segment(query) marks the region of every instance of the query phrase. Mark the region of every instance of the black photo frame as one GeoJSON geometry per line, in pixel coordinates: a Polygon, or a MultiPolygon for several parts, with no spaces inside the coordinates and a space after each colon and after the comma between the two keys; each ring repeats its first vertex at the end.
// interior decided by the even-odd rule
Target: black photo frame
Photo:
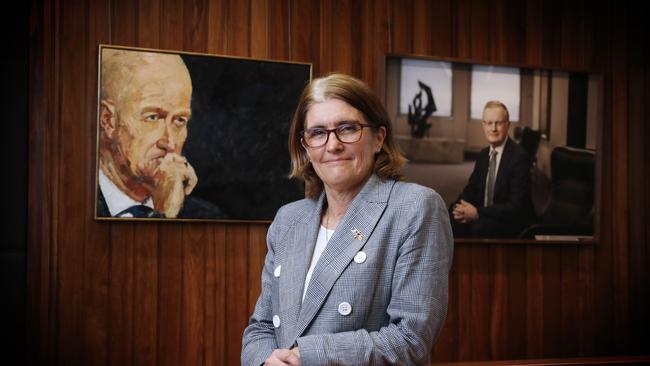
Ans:
{"type": "MultiPolygon", "coordinates": [[[[384,77],[378,91],[383,98],[390,117],[394,122],[396,139],[409,161],[403,170],[409,180],[428,186],[439,192],[450,208],[466,184],[480,150],[488,145],[483,136],[480,119],[472,118],[470,110],[472,71],[475,66],[482,68],[508,68],[518,70],[521,80],[520,90],[521,102],[517,107],[517,122],[510,125],[509,137],[526,148],[531,158],[531,192],[535,216],[524,228],[511,236],[457,236],[459,242],[536,243],[542,242],[555,243],[574,242],[593,243],[598,241],[601,176],[601,161],[603,110],[603,75],[589,70],[571,70],[503,64],[489,64],[460,59],[402,54],[387,54],[380,66],[384,77]],[[413,127],[404,111],[401,87],[402,65],[406,61],[441,63],[433,67],[446,70],[452,80],[443,84],[453,92],[438,90],[431,80],[409,77],[426,85],[419,88],[421,94],[444,95],[451,106],[442,116],[433,111],[421,124],[426,124],[427,132],[422,140],[408,133],[413,127]]],[[[406,100],[413,100],[412,109],[418,106],[416,101],[424,106],[426,99],[414,93],[406,96],[406,100]]]]}

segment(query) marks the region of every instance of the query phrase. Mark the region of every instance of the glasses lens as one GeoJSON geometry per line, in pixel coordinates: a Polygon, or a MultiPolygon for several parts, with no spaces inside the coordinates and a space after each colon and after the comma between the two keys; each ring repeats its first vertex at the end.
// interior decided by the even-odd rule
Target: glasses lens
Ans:
{"type": "Polygon", "coordinates": [[[311,147],[317,147],[325,144],[328,134],[327,130],[322,128],[313,128],[305,130],[303,137],[307,145],[311,147]]]}
{"type": "Polygon", "coordinates": [[[358,124],[344,124],[337,127],[335,131],[339,140],[345,143],[351,143],[359,141],[361,137],[361,133],[362,127],[358,124]]]}

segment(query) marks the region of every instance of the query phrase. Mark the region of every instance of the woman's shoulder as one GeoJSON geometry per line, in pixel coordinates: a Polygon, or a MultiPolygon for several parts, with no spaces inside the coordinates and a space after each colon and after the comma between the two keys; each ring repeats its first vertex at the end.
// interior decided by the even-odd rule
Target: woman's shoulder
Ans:
{"type": "Polygon", "coordinates": [[[274,221],[284,225],[290,225],[295,222],[303,219],[313,213],[317,206],[317,200],[312,199],[308,198],[305,198],[300,200],[289,203],[282,206],[278,211],[275,217],[274,221]]]}

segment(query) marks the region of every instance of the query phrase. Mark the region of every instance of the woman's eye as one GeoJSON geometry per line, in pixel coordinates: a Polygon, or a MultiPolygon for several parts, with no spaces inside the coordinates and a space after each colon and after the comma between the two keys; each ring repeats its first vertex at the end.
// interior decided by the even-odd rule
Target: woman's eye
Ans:
{"type": "Polygon", "coordinates": [[[338,131],[344,133],[349,133],[356,132],[358,129],[356,125],[349,125],[345,124],[347,125],[342,125],[338,127],[338,131]]]}
{"type": "Polygon", "coordinates": [[[321,136],[326,132],[322,129],[311,129],[313,130],[309,131],[309,135],[312,137],[316,137],[321,136]]]}

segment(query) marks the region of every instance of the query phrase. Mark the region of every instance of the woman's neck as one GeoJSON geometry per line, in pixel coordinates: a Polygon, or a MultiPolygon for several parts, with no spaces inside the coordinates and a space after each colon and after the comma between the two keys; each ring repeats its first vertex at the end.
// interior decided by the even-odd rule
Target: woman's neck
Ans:
{"type": "Polygon", "coordinates": [[[347,211],[353,200],[360,191],[360,188],[353,191],[348,191],[342,192],[331,188],[325,187],[325,194],[327,202],[327,208],[324,210],[321,222],[327,229],[335,229],[347,211]]]}

